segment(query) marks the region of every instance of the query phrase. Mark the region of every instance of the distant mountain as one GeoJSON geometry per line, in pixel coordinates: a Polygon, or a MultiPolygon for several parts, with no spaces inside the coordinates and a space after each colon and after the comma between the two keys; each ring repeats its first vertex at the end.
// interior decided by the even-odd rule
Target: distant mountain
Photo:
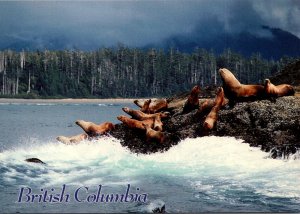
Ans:
{"type": "Polygon", "coordinates": [[[276,74],[272,77],[269,79],[275,84],[284,84],[282,83],[290,84],[294,86],[300,86],[300,59],[299,59],[295,61],[291,63],[290,63],[285,67],[280,72],[276,74]]]}
{"type": "Polygon", "coordinates": [[[232,33],[219,32],[209,33],[207,36],[204,31],[199,32],[195,31],[187,35],[176,35],[168,38],[161,42],[157,44],[151,44],[146,47],[153,47],[168,48],[173,47],[185,52],[192,52],[196,48],[213,49],[217,53],[222,53],[224,49],[229,48],[246,56],[249,56],[253,53],[259,52],[265,58],[272,59],[277,59],[285,55],[295,57],[300,56],[300,39],[296,36],[291,33],[278,28],[271,28],[267,26],[262,26],[262,31],[265,31],[267,35],[258,35],[250,32],[232,33]]]}
{"type": "MultiPolygon", "coordinates": [[[[144,49],[153,48],[161,48],[166,49],[173,47],[181,51],[191,53],[197,48],[203,48],[208,50],[213,49],[215,53],[219,54],[228,48],[245,56],[249,56],[253,53],[259,52],[264,58],[271,59],[278,59],[285,55],[293,57],[300,56],[300,39],[291,33],[278,28],[271,28],[267,26],[261,26],[260,33],[256,33],[248,31],[237,33],[228,33],[220,26],[210,26],[200,27],[202,26],[195,28],[193,32],[178,35],[174,35],[154,44],[150,44],[140,47],[144,49]]],[[[99,48],[101,44],[95,44],[91,41],[86,41],[84,44],[73,41],[63,36],[52,36],[47,35],[39,37],[28,38],[12,37],[2,35],[0,42],[0,49],[10,49],[19,51],[23,49],[26,50],[46,49],[51,50],[76,49],[87,50],[95,50],[99,48]]]]}

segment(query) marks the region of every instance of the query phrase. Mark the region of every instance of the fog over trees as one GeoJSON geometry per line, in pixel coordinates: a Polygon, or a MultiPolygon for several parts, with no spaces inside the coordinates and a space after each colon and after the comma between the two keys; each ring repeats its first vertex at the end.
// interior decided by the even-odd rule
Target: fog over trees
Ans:
{"type": "Polygon", "coordinates": [[[85,97],[97,97],[101,98],[118,97],[152,97],[167,96],[176,93],[190,90],[196,83],[202,87],[213,85],[222,85],[217,71],[221,67],[225,67],[233,71],[238,79],[243,83],[262,83],[263,79],[272,75],[280,70],[293,59],[285,56],[279,60],[267,60],[262,58],[258,52],[247,58],[228,49],[217,56],[212,50],[196,49],[191,53],[184,53],[172,48],[166,51],[161,49],[134,49],[120,45],[116,48],[103,48],[96,51],[85,52],[78,50],[50,51],[25,51],[17,52],[9,50],[0,51],[0,93],[2,97],[70,97],[74,98],[85,97]]]}

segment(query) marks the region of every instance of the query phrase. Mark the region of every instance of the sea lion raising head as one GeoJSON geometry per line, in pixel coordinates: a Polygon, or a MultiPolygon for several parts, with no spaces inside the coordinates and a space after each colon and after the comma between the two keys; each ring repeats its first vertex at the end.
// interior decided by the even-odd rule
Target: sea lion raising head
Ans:
{"type": "Polygon", "coordinates": [[[200,91],[200,87],[197,85],[193,87],[189,96],[188,99],[184,105],[182,113],[187,113],[195,109],[199,108],[199,98],[198,98],[200,91]]]}
{"type": "Polygon", "coordinates": [[[114,129],[114,125],[110,122],[105,122],[101,124],[98,125],[94,123],[85,121],[83,120],[77,120],[75,123],[83,129],[88,135],[88,136],[92,137],[96,137],[96,136],[105,134],[113,129],[114,129]]]}
{"type": "Polygon", "coordinates": [[[220,87],[217,92],[215,100],[215,104],[211,111],[210,112],[207,116],[204,122],[203,126],[205,131],[208,131],[213,129],[217,120],[218,116],[218,113],[224,102],[225,97],[224,96],[224,91],[222,87],[220,87]]]}
{"type": "Polygon", "coordinates": [[[67,137],[65,136],[58,136],[56,139],[61,142],[65,144],[72,144],[76,143],[75,144],[80,142],[88,138],[88,135],[84,133],[82,134],[81,134],[74,136],[67,137]]]}
{"type": "Polygon", "coordinates": [[[219,68],[219,73],[223,82],[223,86],[226,97],[228,98],[230,102],[237,101],[246,101],[254,99],[258,99],[265,98],[264,86],[260,85],[245,85],[240,83],[236,78],[229,70],[225,68],[221,68],[220,70],[219,68]]]}
{"type": "Polygon", "coordinates": [[[294,88],[290,85],[286,84],[276,85],[278,86],[273,85],[269,79],[265,79],[265,85],[264,87],[266,95],[270,97],[275,97],[288,96],[296,94],[294,88]]]}

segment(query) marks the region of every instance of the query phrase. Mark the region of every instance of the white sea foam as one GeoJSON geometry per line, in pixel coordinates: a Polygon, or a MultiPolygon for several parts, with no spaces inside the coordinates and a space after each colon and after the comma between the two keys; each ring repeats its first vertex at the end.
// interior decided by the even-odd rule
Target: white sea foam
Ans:
{"type": "Polygon", "coordinates": [[[211,136],[193,139],[186,139],[166,152],[147,155],[138,155],[121,146],[118,140],[110,137],[104,137],[96,141],[82,143],[75,145],[66,145],[56,142],[51,142],[18,148],[0,153],[0,164],[7,169],[3,174],[6,182],[16,183],[19,178],[31,183],[41,183],[45,185],[72,184],[84,184],[88,185],[97,184],[103,181],[112,185],[124,185],[129,181],[133,184],[139,176],[168,176],[186,179],[192,188],[213,195],[218,192],[231,188],[237,189],[247,187],[254,189],[256,193],[271,196],[300,198],[299,180],[300,176],[300,159],[281,160],[268,158],[269,154],[262,151],[258,148],[254,148],[231,137],[215,137],[211,136]],[[23,162],[25,158],[37,157],[48,164],[44,165],[23,162]]]}

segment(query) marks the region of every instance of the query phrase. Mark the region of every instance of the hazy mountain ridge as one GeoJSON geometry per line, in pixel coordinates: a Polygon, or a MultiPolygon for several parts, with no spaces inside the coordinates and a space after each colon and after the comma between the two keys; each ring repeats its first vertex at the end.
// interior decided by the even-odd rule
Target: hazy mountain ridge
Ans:
{"type": "MultiPolygon", "coordinates": [[[[174,35],[157,43],[145,45],[142,49],[157,48],[169,49],[171,47],[175,48],[183,52],[191,53],[197,48],[203,48],[209,50],[214,50],[217,54],[221,53],[228,48],[245,56],[250,56],[254,53],[261,53],[262,57],[269,59],[278,59],[285,55],[293,57],[300,56],[300,39],[291,33],[278,28],[271,28],[267,26],[262,26],[260,31],[268,35],[260,35],[253,32],[249,32],[245,31],[237,33],[227,33],[223,30],[210,29],[207,35],[204,29],[198,27],[192,32],[179,35],[174,35]]],[[[25,50],[41,50],[45,49],[52,50],[75,49],[88,50],[95,50],[103,46],[101,44],[92,44],[92,41],[87,41],[83,44],[78,44],[74,41],[70,41],[64,37],[60,37],[46,36],[42,38],[37,37],[24,39],[24,38],[5,36],[0,44],[0,50],[10,49],[18,51],[25,50]]]]}
{"type": "Polygon", "coordinates": [[[300,39],[296,36],[291,33],[278,28],[271,28],[267,26],[262,26],[262,31],[265,31],[266,34],[270,32],[270,36],[263,36],[250,32],[231,33],[221,32],[216,32],[210,37],[201,36],[204,32],[200,30],[196,30],[188,35],[175,35],[166,39],[159,44],[153,44],[146,46],[149,47],[153,46],[156,47],[161,47],[165,48],[174,47],[178,48],[181,51],[188,52],[192,52],[196,48],[213,49],[217,53],[221,53],[225,49],[229,48],[245,56],[249,56],[254,53],[260,53],[265,58],[272,59],[278,59],[285,55],[295,57],[300,56],[300,39]]]}

